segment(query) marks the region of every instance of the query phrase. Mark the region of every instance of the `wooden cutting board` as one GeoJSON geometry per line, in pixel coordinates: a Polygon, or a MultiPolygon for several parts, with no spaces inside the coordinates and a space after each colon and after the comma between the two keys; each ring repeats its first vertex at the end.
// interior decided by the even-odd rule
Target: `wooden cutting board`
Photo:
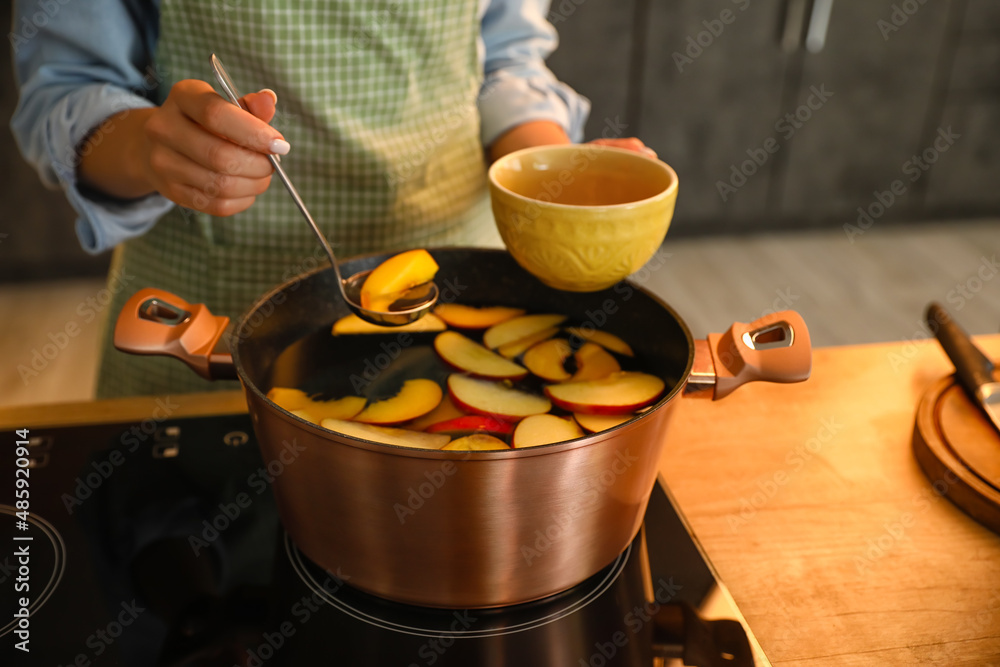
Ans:
{"type": "Polygon", "coordinates": [[[936,492],[945,496],[969,515],[995,532],[1000,533],[1000,435],[983,412],[957,383],[955,376],[949,376],[936,383],[924,395],[918,407],[913,438],[913,447],[916,458],[936,492]]]}

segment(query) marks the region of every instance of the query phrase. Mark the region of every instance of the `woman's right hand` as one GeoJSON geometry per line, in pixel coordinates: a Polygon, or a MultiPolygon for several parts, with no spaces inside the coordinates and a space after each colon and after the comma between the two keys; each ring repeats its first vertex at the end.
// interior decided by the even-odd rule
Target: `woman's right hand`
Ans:
{"type": "Polygon", "coordinates": [[[127,110],[111,117],[89,137],[82,147],[78,174],[82,182],[109,195],[121,198],[135,198],[158,192],[179,205],[218,216],[228,216],[247,209],[270,184],[272,168],[266,154],[287,154],[289,147],[279,132],[268,124],[275,112],[276,96],[270,91],[248,94],[243,99],[251,114],[220,97],[207,82],[197,80],[183,80],[175,83],[161,107],[127,110]]]}

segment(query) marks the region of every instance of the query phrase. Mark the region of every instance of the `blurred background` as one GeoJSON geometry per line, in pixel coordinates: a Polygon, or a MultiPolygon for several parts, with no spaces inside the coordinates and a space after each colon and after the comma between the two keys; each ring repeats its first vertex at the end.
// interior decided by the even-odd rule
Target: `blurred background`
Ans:
{"type": "MultiPolygon", "coordinates": [[[[926,339],[921,317],[927,301],[938,300],[972,333],[996,333],[1000,327],[1000,282],[996,257],[1000,236],[1000,2],[984,0],[553,0],[549,16],[562,41],[549,63],[557,75],[593,101],[586,137],[639,136],[679,173],[680,187],[675,217],[661,252],[634,278],[675,307],[698,337],[785,307],[801,311],[818,346],[926,339]]],[[[46,191],[19,155],[8,129],[0,133],[0,146],[9,157],[0,186],[7,210],[0,220],[0,346],[0,405],[89,399],[102,316],[86,322],[81,312],[99,312],[109,256],[88,257],[79,247],[73,229],[75,215],[58,192],[46,191]],[[36,377],[17,370],[73,323],[79,330],[36,377]]],[[[7,122],[17,101],[8,47],[0,64],[0,114],[7,122]]],[[[11,1],[0,1],[4,33],[10,34],[11,1]]]]}

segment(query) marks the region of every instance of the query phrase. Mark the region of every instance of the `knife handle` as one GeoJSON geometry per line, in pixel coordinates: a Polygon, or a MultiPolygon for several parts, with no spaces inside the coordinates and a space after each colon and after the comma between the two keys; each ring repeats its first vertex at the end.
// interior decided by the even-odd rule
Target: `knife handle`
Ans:
{"type": "Polygon", "coordinates": [[[956,373],[961,383],[972,395],[976,395],[978,388],[982,385],[993,381],[993,363],[981,352],[968,335],[951,317],[947,311],[936,302],[932,302],[926,309],[926,322],[956,367],[956,373]]]}

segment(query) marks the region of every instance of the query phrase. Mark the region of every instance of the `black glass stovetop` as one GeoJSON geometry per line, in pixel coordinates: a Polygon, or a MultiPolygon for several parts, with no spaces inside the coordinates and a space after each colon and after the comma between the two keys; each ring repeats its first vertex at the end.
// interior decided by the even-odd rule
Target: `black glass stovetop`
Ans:
{"type": "Polygon", "coordinates": [[[754,665],[743,620],[714,576],[662,486],[654,487],[641,533],[614,562],[582,584],[544,600],[500,609],[448,610],[418,608],[381,599],[353,589],[348,575],[325,571],[302,555],[282,530],[270,485],[274,472],[263,465],[247,414],[174,420],[31,430],[26,434],[3,433],[0,483],[0,665],[147,667],[193,665],[236,667],[307,665],[392,666],[544,666],[599,667],[664,664],[754,665]],[[722,601],[722,620],[704,621],[704,616],[722,601]],[[30,444],[16,451],[25,434],[30,444]]]}

